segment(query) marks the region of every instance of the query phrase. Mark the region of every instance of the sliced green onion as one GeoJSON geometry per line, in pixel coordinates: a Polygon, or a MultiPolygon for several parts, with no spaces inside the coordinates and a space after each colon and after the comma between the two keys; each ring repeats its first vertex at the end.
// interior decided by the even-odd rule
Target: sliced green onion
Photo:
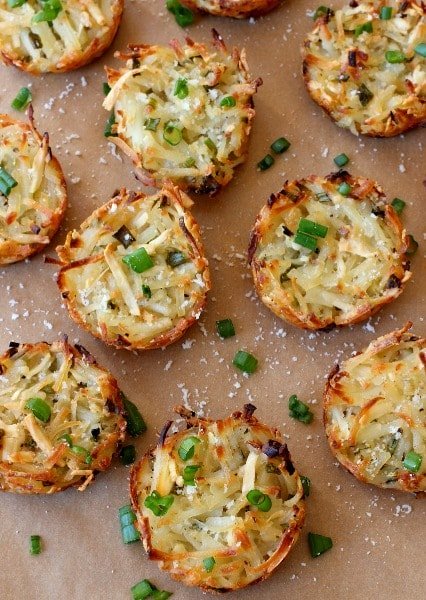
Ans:
{"type": "Polygon", "coordinates": [[[422,462],[422,456],[414,451],[409,451],[406,455],[403,462],[403,466],[409,471],[414,473],[418,472],[421,466],[422,462]]]}
{"type": "Polygon", "coordinates": [[[236,106],[236,101],[234,97],[232,96],[225,96],[220,102],[220,106],[223,108],[231,108],[236,106]]]}
{"type": "Polygon", "coordinates": [[[156,131],[160,122],[160,119],[158,118],[149,118],[144,121],[144,128],[147,130],[156,131]]]}
{"type": "Polygon", "coordinates": [[[408,234],[409,245],[406,251],[407,256],[408,255],[412,255],[416,253],[419,245],[418,243],[413,236],[414,235],[408,234]]]}
{"type": "Polygon", "coordinates": [[[323,5],[322,5],[318,7],[313,15],[313,19],[314,21],[323,16],[327,14],[327,13],[330,9],[327,7],[323,5]]]}
{"type": "Polygon", "coordinates": [[[314,236],[324,238],[328,231],[328,227],[322,225],[310,220],[302,218],[299,223],[297,232],[305,233],[314,236]]]}
{"type": "Polygon", "coordinates": [[[107,137],[113,137],[117,135],[115,132],[114,134],[112,130],[112,126],[116,124],[114,111],[112,111],[107,121],[106,122],[104,129],[104,136],[107,137]]]}
{"type": "Polygon", "coordinates": [[[359,87],[357,92],[358,94],[359,99],[362,106],[366,106],[372,99],[374,95],[365,84],[362,83],[359,87]]]}
{"type": "Polygon", "coordinates": [[[426,58],[426,42],[424,42],[419,44],[414,48],[414,52],[423,57],[426,58]]]}
{"type": "Polygon", "coordinates": [[[275,160],[270,154],[267,154],[262,160],[257,163],[257,170],[262,171],[264,171],[268,169],[274,164],[275,160]]]}
{"type": "Polygon", "coordinates": [[[183,473],[184,474],[182,474],[185,485],[191,486],[195,486],[195,476],[196,472],[200,469],[200,465],[189,465],[184,468],[183,473]]]}
{"type": "Polygon", "coordinates": [[[187,80],[184,78],[179,78],[176,82],[174,90],[174,95],[178,97],[180,99],[185,99],[188,95],[189,92],[188,87],[187,80]]]}
{"type": "Polygon", "coordinates": [[[288,402],[289,412],[289,416],[303,423],[308,424],[313,420],[313,414],[310,410],[309,406],[298,399],[297,395],[291,395],[288,402]]]}
{"type": "Polygon", "coordinates": [[[289,148],[291,144],[290,143],[286,138],[282,137],[280,137],[272,143],[270,147],[272,151],[278,154],[284,153],[289,148]]]}
{"type": "Polygon", "coordinates": [[[383,6],[380,10],[380,19],[383,20],[390,20],[392,16],[392,11],[393,11],[392,7],[387,6],[383,6]]]}
{"type": "Polygon", "coordinates": [[[0,192],[3,196],[8,197],[12,189],[18,185],[17,181],[11,176],[9,172],[2,167],[0,167],[0,192]]]}
{"type": "Polygon", "coordinates": [[[151,584],[146,578],[136,584],[131,588],[132,598],[134,600],[144,600],[149,597],[150,597],[154,589],[151,584]]]}
{"type": "Polygon", "coordinates": [[[174,125],[169,120],[164,126],[163,133],[163,137],[166,142],[173,146],[177,145],[181,142],[182,138],[182,132],[179,128],[174,125]]]}
{"type": "Polygon", "coordinates": [[[25,408],[31,410],[35,417],[46,424],[50,420],[51,416],[51,409],[49,405],[42,399],[38,397],[33,397],[28,400],[25,405],[25,408]]]}
{"type": "Polygon", "coordinates": [[[150,495],[145,498],[144,505],[147,508],[152,511],[155,516],[163,516],[167,513],[174,501],[174,496],[172,495],[161,496],[157,491],[153,491],[150,495]]]}
{"type": "Polygon", "coordinates": [[[210,573],[213,569],[216,563],[215,559],[212,557],[208,557],[204,559],[203,560],[203,567],[206,572],[210,573]]]}
{"type": "Polygon", "coordinates": [[[387,51],[385,54],[386,61],[391,64],[397,64],[402,63],[406,61],[406,57],[404,53],[400,51],[387,51]]]}
{"type": "Polygon", "coordinates": [[[235,336],[235,330],[234,325],[231,319],[222,319],[224,320],[220,320],[216,321],[216,328],[217,332],[220,337],[225,339],[231,337],[235,336]]]}
{"type": "Polygon", "coordinates": [[[154,600],[167,600],[172,594],[173,593],[163,590],[154,589],[150,597],[154,600]]]}
{"type": "Polygon", "coordinates": [[[269,496],[256,489],[252,489],[247,493],[246,497],[249,503],[257,508],[263,512],[268,512],[272,506],[272,502],[269,496]]]}
{"type": "Polygon", "coordinates": [[[195,453],[195,447],[202,442],[198,437],[194,436],[189,436],[182,441],[178,449],[178,454],[182,461],[186,461],[192,459],[195,453]]]}
{"type": "Polygon", "coordinates": [[[111,88],[107,82],[103,82],[102,87],[104,96],[107,96],[111,90],[111,88]]]}
{"type": "Polygon", "coordinates": [[[217,148],[214,142],[209,138],[207,138],[204,142],[208,149],[212,151],[215,155],[217,152],[217,148]]]}
{"type": "Polygon", "coordinates": [[[180,251],[172,251],[167,254],[166,262],[170,267],[174,268],[183,264],[187,262],[188,262],[188,258],[185,255],[185,254],[180,251]]]}
{"type": "Polygon", "coordinates": [[[31,535],[30,538],[30,545],[29,549],[31,555],[36,555],[40,554],[42,550],[41,545],[41,537],[38,535],[31,535]]]}
{"type": "Polygon", "coordinates": [[[316,250],[317,246],[317,240],[316,238],[309,235],[301,232],[297,232],[294,238],[294,242],[310,250],[316,250]]]}
{"type": "Polygon", "coordinates": [[[176,0],[166,0],[166,4],[167,10],[173,14],[178,25],[182,27],[185,27],[192,24],[194,21],[194,16],[192,12],[187,8],[183,6],[176,0]]]}
{"type": "Polygon", "coordinates": [[[122,260],[130,269],[137,273],[141,273],[146,271],[153,267],[154,263],[144,247],[143,247],[123,257],[122,260]]]}
{"type": "Polygon", "coordinates": [[[85,448],[81,446],[77,445],[72,445],[70,448],[71,452],[72,452],[76,455],[84,459],[84,462],[89,465],[92,463],[92,457],[89,451],[85,448]]]}
{"type": "Polygon", "coordinates": [[[63,433],[58,439],[62,442],[67,443],[65,444],[69,447],[72,447],[73,445],[72,439],[70,435],[66,433],[63,433]]]}
{"type": "Polygon", "coordinates": [[[58,0],[48,0],[42,2],[43,9],[37,13],[32,17],[32,23],[47,22],[51,22],[56,18],[63,8],[61,2],[58,0]]]}
{"type": "Polygon", "coordinates": [[[126,429],[128,434],[132,437],[137,437],[146,431],[147,427],[145,422],[143,418],[136,405],[132,402],[121,392],[121,397],[123,404],[125,413],[126,425],[127,423],[126,429]]]}
{"type": "Polygon", "coordinates": [[[308,477],[301,475],[300,478],[302,483],[304,494],[307,498],[310,495],[311,481],[308,477]]]}
{"type": "Polygon", "coordinates": [[[373,26],[371,21],[367,21],[367,22],[356,27],[354,32],[356,37],[360,36],[363,32],[372,33],[373,31],[373,26]]]}
{"type": "Polygon", "coordinates": [[[351,192],[352,188],[351,187],[347,182],[344,182],[340,184],[337,191],[343,196],[347,197],[351,192]]]}
{"type": "Polygon", "coordinates": [[[126,445],[121,448],[119,455],[120,459],[122,463],[123,464],[127,466],[135,462],[136,456],[136,450],[134,445],[126,445]]]}
{"type": "MultiPolygon", "coordinates": [[[[11,103],[11,106],[15,109],[21,111],[25,109],[28,104],[32,101],[32,95],[30,90],[26,87],[22,87],[18,92],[16,96],[11,103]]],[[[24,3],[17,5],[20,6],[24,3]]]]}
{"type": "Polygon", "coordinates": [[[317,557],[332,548],[333,544],[332,539],[328,537],[322,535],[309,532],[308,535],[308,541],[311,554],[312,558],[317,557]]]}
{"type": "Polygon", "coordinates": [[[142,291],[144,296],[149,299],[152,297],[152,292],[150,286],[143,284],[142,287],[142,291]]]}
{"type": "Polygon", "coordinates": [[[22,6],[27,0],[7,0],[7,3],[10,8],[14,8],[22,6]]]}
{"type": "Polygon", "coordinates": [[[126,505],[119,508],[119,517],[122,539],[124,544],[128,544],[136,542],[140,540],[140,535],[134,524],[137,521],[136,516],[132,509],[130,505],[126,505]]]}
{"type": "Polygon", "coordinates": [[[397,214],[401,214],[406,204],[403,200],[398,198],[394,198],[392,201],[391,205],[394,209],[397,214]]]}
{"type": "Polygon", "coordinates": [[[233,359],[233,365],[242,371],[251,374],[255,372],[257,368],[258,364],[258,360],[251,354],[242,350],[238,350],[233,359]]]}
{"type": "Polygon", "coordinates": [[[342,153],[333,158],[335,164],[339,167],[343,167],[344,166],[349,162],[349,158],[346,154],[342,153]]]}

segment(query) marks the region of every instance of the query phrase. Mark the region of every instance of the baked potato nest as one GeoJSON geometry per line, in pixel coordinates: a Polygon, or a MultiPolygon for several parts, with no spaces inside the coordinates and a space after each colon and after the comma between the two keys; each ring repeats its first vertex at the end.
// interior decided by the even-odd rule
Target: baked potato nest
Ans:
{"type": "Polygon", "coordinates": [[[367,348],[345,361],[331,372],[324,393],[324,421],[326,433],[331,450],[342,465],[360,481],[381,487],[408,492],[426,493],[426,379],[425,375],[426,357],[426,340],[408,332],[411,322],[402,328],[380,337],[369,344],[367,348]],[[404,462],[410,451],[421,457],[420,468],[416,471],[409,470],[404,462]]]}
{"type": "Polygon", "coordinates": [[[239,18],[239,19],[260,16],[269,12],[279,5],[282,0],[182,0],[182,4],[193,10],[224,17],[239,18]]]}
{"type": "Polygon", "coordinates": [[[210,287],[210,276],[198,225],[186,206],[191,206],[191,200],[178,188],[168,184],[152,196],[121,190],[108,202],[93,212],[78,229],[68,233],[64,245],[57,248],[61,266],[57,280],[67,307],[72,318],[95,336],[116,347],[137,350],[165,347],[180,338],[190,325],[198,319],[206,303],[206,295],[210,287]],[[134,270],[128,261],[135,252],[148,262],[148,268],[142,271],[134,270]]]}
{"type": "Polygon", "coordinates": [[[261,423],[253,416],[254,406],[247,404],[242,412],[235,412],[228,418],[217,421],[197,416],[181,406],[174,409],[185,419],[187,428],[167,436],[171,422],[167,423],[160,436],[157,447],[149,452],[132,468],[130,484],[131,499],[145,548],[150,559],[157,561],[160,568],[170,573],[173,578],[189,586],[198,586],[207,591],[222,592],[239,589],[265,579],[276,569],[296,542],[305,517],[302,483],[279,432],[261,423]],[[174,499],[165,515],[156,516],[144,503],[153,492],[174,499]],[[252,488],[268,495],[271,501],[270,509],[265,512],[250,505],[246,495],[252,488]],[[192,436],[198,440],[193,456],[188,460],[182,460],[180,444],[192,436]],[[189,464],[198,466],[193,482],[185,481],[185,471],[189,464]]]}
{"type": "Polygon", "coordinates": [[[46,248],[59,227],[67,206],[67,196],[65,180],[60,164],[52,154],[49,144],[49,137],[47,133],[41,135],[37,130],[34,123],[32,109],[29,108],[29,124],[14,119],[5,114],[0,114],[0,165],[17,182],[8,195],[0,195],[0,265],[12,263],[22,260],[46,248]]]}
{"type": "Polygon", "coordinates": [[[108,83],[111,89],[103,104],[104,108],[114,113],[115,122],[112,126],[112,135],[109,139],[128,155],[138,168],[138,177],[147,185],[159,187],[168,179],[186,190],[201,194],[214,194],[232,179],[235,167],[245,161],[252,120],[254,116],[253,97],[261,80],[251,80],[244,50],[240,52],[235,48],[229,54],[220,35],[214,30],[214,47],[211,51],[207,46],[187,38],[184,45],[173,39],[169,46],[129,45],[127,52],[119,52],[114,55],[127,64],[121,69],[106,68],[108,83]]]}
{"type": "Polygon", "coordinates": [[[365,320],[400,295],[411,274],[406,254],[408,239],[404,228],[393,207],[389,204],[381,187],[374,181],[361,177],[354,177],[344,170],[324,177],[313,176],[298,181],[286,182],[279,193],[271,195],[267,203],[260,211],[251,234],[248,254],[257,293],[266,306],[279,317],[301,328],[315,330],[353,324],[365,320]],[[294,242],[302,218],[325,227],[327,232],[324,238],[318,237],[314,251],[294,242]],[[349,188],[349,194],[346,198],[339,191],[342,185],[349,188]]]}
{"type": "Polygon", "coordinates": [[[122,415],[123,409],[116,380],[107,370],[99,366],[89,352],[81,346],[72,346],[65,339],[53,343],[19,344],[11,343],[9,348],[0,358],[0,490],[29,494],[49,494],[63,490],[71,486],[78,486],[81,491],[91,482],[97,472],[107,470],[118,445],[124,440],[126,423],[122,415]],[[51,414],[46,422],[40,419],[26,404],[34,398],[47,404],[51,414]]]}
{"type": "Polygon", "coordinates": [[[120,23],[125,0],[60,0],[61,9],[56,17],[51,21],[34,22],[35,15],[44,9],[44,4],[39,0],[27,0],[20,6],[10,7],[7,0],[0,0],[0,57],[6,65],[13,65],[24,71],[34,74],[49,72],[67,72],[81,67],[91,62],[102,54],[112,43],[120,23]]]}
{"type": "Polygon", "coordinates": [[[426,40],[426,8],[424,3],[413,0],[402,2],[391,0],[385,4],[392,9],[391,19],[380,19],[380,13],[383,3],[371,2],[357,2],[334,11],[329,10],[317,19],[313,31],[307,36],[302,50],[303,60],[303,74],[308,91],[314,101],[319,104],[340,127],[348,128],[352,133],[381,137],[394,136],[426,123],[426,65],[424,57],[414,51],[416,46],[426,40]],[[387,52],[403,55],[397,62],[388,62],[387,52]]]}

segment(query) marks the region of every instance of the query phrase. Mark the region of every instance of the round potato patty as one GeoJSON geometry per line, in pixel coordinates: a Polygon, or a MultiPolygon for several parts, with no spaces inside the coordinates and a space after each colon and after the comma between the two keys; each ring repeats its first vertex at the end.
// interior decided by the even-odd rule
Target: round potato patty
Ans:
{"type": "Polygon", "coordinates": [[[352,133],[383,137],[393,136],[426,123],[426,8],[424,3],[413,0],[402,2],[391,0],[383,7],[381,3],[365,2],[353,2],[336,11],[324,10],[316,20],[313,31],[306,38],[303,49],[303,72],[307,88],[311,96],[331,117],[339,126],[350,129],[352,133]]]}
{"type": "Polygon", "coordinates": [[[56,232],[64,215],[67,205],[67,196],[65,180],[60,164],[52,155],[50,147],[48,134],[40,135],[34,126],[31,108],[29,112],[30,120],[29,124],[16,120],[5,114],[0,114],[0,265],[22,260],[44,249],[56,232]]]}
{"type": "Polygon", "coordinates": [[[125,0],[11,0],[0,0],[0,55],[4,63],[14,65],[22,70],[36,74],[48,72],[65,72],[82,67],[102,54],[112,42],[119,26],[125,0]]]}
{"type": "Polygon", "coordinates": [[[111,127],[112,135],[109,140],[118,145],[142,171],[139,175],[144,183],[158,187],[165,181],[170,180],[184,189],[203,194],[214,194],[232,179],[235,167],[245,161],[251,124],[254,115],[253,98],[260,80],[252,81],[249,76],[244,49],[240,54],[236,48],[230,53],[226,50],[222,38],[215,31],[214,50],[210,50],[204,45],[186,39],[186,44],[182,46],[175,40],[168,47],[158,46],[130,45],[127,53],[116,53],[117,57],[126,62],[126,66],[118,70],[107,67],[108,84],[112,88],[104,102],[104,108],[113,111],[115,122],[111,127]]]}
{"type": "Polygon", "coordinates": [[[180,338],[189,326],[199,318],[206,301],[206,295],[210,287],[210,277],[198,226],[191,214],[183,205],[191,205],[190,199],[176,187],[170,185],[151,196],[122,190],[107,203],[98,209],[76,230],[69,233],[63,246],[57,248],[62,267],[58,276],[58,284],[72,318],[95,336],[114,346],[131,350],[164,347],[180,338]]]}
{"type": "Polygon", "coordinates": [[[130,486],[132,503],[137,516],[137,523],[150,559],[158,561],[159,567],[184,584],[212,591],[226,591],[239,589],[267,578],[286,556],[297,539],[305,517],[302,482],[291,461],[290,454],[278,431],[260,423],[253,415],[255,406],[247,404],[242,412],[237,412],[226,419],[214,421],[206,418],[196,418],[193,413],[181,407],[176,410],[186,421],[187,429],[166,437],[171,422],[167,423],[160,436],[157,447],[132,468],[130,486]]]}
{"type": "Polygon", "coordinates": [[[257,293],[266,306],[278,316],[299,327],[307,329],[322,329],[356,323],[365,319],[399,296],[411,275],[406,254],[408,239],[400,219],[376,182],[362,177],[353,177],[344,170],[324,177],[313,176],[297,181],[287,182],[278,194],[273,194],[258,215],[250,240],[249,257],[257,293]]]}
{"type": "Polygon", "coordinates": [[[280,4],[282,0],[183,0],[182,4],[193,10],[197,10],[203,12],[223,17],[242,18],[256,17],[271,11],[280,4]]]}
{"type": "Polygon", "coordinates": [[[122,415],[123,409],[116,380],[108,371],[97,365],[91,354],[81,346],[72,346],[65,340],[52,343],[20,344],[11,343],[9,348],[0,358],[0,490],[32,494],[49,494],[63,490],[71,486],[78,486],[81,491],[92,481],[96,472],[106,470],[119,443],[124,439],[126,423],[122,415]]]}
{"type": "Polygon", "coordinates": [[[409,333],[410,322],[405,327],[381,337],[374,341],[364,350],[335,368],[329,377],[324,396],[324,420],[326,433],[331,450],[341,464],[361,481],[382,487],[409,492],[426,492],[426,340],[409,333]]]}

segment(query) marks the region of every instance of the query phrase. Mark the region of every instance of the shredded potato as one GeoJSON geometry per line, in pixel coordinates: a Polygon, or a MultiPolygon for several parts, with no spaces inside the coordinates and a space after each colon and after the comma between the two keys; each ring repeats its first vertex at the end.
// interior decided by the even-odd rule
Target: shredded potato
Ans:
{"type": "Polygon", "coordinates": [[[109,344],[130,349],[145,349],[166,346],[179,338],[199,317],[206,301],[206,295],[210,287],[208,264],[200,238],[198,226],[192,216],[182,205],[190,203],[189,197],[170,184],[151,197],[123,190],[106,204],[94,212],[82,225],[79,231],[70,231],[63,246],[57,248],[62,265],[58,278],[58,283],[71,315],[78,323],[109,344]],[[135,272],[123,259],[142,248],[154,263],[144,272],[135,272]],[[176,266],[169,259],[177,253],[183,258],[176,266]],[[120,231],[132,235],[124,245],[120,231]]]}
{"type": "Polygon", "coordinates": [[[0,195],[0,265],[16,262],[44,249],[58,229],[67,205],[66,185],[61,167],[56,159],[52,156],[49,146],[49,139],[47,133],[42,136],[38,133],[31,118],[29,125],[13,119],[4,113],[0,118],[0,166],[14,178],[17,184],[7,196],[0,195]]]}
{"type": "Polygon", "coordinates": [[[252,119],[254,115],[253,96],[261,80],[250,81],[244,50],[240,54],[235,48],[231,55],[226,51],[221,37],[216,34],[214,51],[190,40],[182,47],[175,39],[170,48],[158,46],[129,46],[129,52],[115,55],[126,62],[126,66],[118,71],[107,67],[108,82],[112,89],[104,102],[104,108],[114,111],[116,124],[112,127],[113,135],[110,139],[132,158],[136,165],[145,171],[144,182],[157,186],[169,179],[183,188],[200,193],[215,193],[232,178],[235,167],[245,160],[252,119]],[[177,139],[168,141],[167,127],[172,127],[177,139]],[[224,98],[230,98],[231,106],[220,106],[224,98]]]}
{"type": "Polygon", "coordinates": [[[303,71],[308,91],[312,97],[332,118],[339,126],[350,129],[351,133],[375,136],[394,136],[412,128],[426,123],[426,59],[415,52],[415,47],[426,40],[426,9],[424,3],[414,0],[401,3],[395,0],[391,0],[385,4],[393,9],[391,19],[379,19],[382,3],[372,2],[360,2],[329,12],[317,19],[314,30],[308,35],[303,48],[303,71]],[[391,64],[386,58],[387,51],[402,52],[406,59],[401,62],[391,64]],[[355,33],[356,29],[366,24],[372,27],[372,32],[366,31],[355,33]]]}
{"type": "Polygon", "coordinates": [[[286,183],[282,191],[272,195],[259,214],[251,238],[249,254],[256,289],[261,299],[275,314],[297,326],[308,329],[322,329],[336,325],[341,326],[361,321],[375,313],[380,307],[398,297],[411,274],[405,254],[407,247],[406,233],[396,213],[388,203],[382,190],[375,182],[359,177],[354,179],[344,170],[324,178],[313,176],[303,180],[286,183]],[[324,238],[317,237],[315,252],[295,242],[295,236],[302,218],[326,227],[327,232],[324,238]],[[349,186],[350,192],[347,198],[338,191],[341,184],[349,186]]]}
{"type": "Polygon", "coordinates": [[[255,407],[246,404],[243,413],[235,413],[227,419],[216,421],[194,418],[185,408],[176,409],[187,421],[188,428],[165,438],[166,430],[160,436],[159,445],[131,469],[131,496],[145,548],[150,558],[159,561],[160,568],[169,572],[172,577],[190,586],[199,586],[207,590],[224,591],[241,588],[268,577],[285,557],[297,539],[304,520],[303,484],[294,468],[286,445],[282,443],[280,433],[260,423],[252,415],[255,407]],[[171,495],[174,500],[165,515],[156,516],[145,504],[145,500],[154,490],[162,496],[171,495]],[[270,509],[264,512],[251,505],[246,496],[254,488],[269,496],[271,503],[270,509]],[[180,444],[190,436],[195,436],[198,440],[193,457],[185,462],[179,455],[180,444]],[[185,469],[189,465],[199,465],[193,484],[184,481],[185,469]],[[202,562],[207,558],[214,558],[214,567],[208,572],[202,562]]]}
{"type": "Polygon", "coordinates": [[[403,328],[379,338],[371,343],[364,351],[349,359],[331,373],[324,395],[324,417],[327,437],[332,451],[343,465],[360,480],[377,486],[411,492],[426,492],[426,341],[406,332],[412,324],[410,323],[403,328]],[[404,464],[404,460],[409,452],[414,452],[422,458],[418,472],[410,472],[404,464]]]}
{"type": "Polygon", "coordinates": [[[272,10],[281,3],[281,0],[183,0],[182,4],[193,10],[197,10],[219,16],[237,18],[246,18],[259,16],[272,10]]]}
{"type": "Polygon", "coordinates": [[[52,22],[34,22],[33,17],[43,9],[43,3],[39,0],[27,0],[20,6],[11,8],[6,0],[0,0],[0,55],[6,64],[12,64],[25,71],[36,73],[69,71],[83,66],[102,54],[112,42],[120,22],[125,0],[59,0],[62,8],[52,22]]]}
{"type": "Polygon", "coordinates": [[[125,432],[125,421],[122,415],[122,406],[117,383],[110,373],[96,364],[92,356],[82,347],[73,347],[65,341],[48,344],[44,342],[36,344],[12,344],[8,351],[0,358],[0,489],[20,493],[49,494],[77,485],[83,490],[92,481],[95,472],[107,469],[119,442],[123,441],[125,432]],[[35,416],[25,404],[36,397],[48,405],[51,415],[48,421],[44,422],[35,416]],[[72,446],[67,442],[63,435],[69,436],[72,446]]]}

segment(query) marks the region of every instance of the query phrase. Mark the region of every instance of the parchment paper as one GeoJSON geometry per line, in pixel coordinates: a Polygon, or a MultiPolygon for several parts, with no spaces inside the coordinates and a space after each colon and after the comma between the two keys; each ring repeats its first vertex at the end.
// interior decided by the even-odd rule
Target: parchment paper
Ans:
{"type": "MultiPolygon", "coordinates": [[[[212,271],[213,287],[205,314],[180,342],[166,349],[138,354],[110,349],[73,324],[63,306],[54,280],[55,268],[44,263],[42,256],[0,270],[0,338],[2,352],[10,341],[52,341],[65,331],[73,342],[78,340],[114,373],[126,394],[141,408],[150,429],[137,443],[139,456],[149,448],[162,424],[172,416],[172,407],[184,401],[208,415],[222,417],[249,401],[258,406],[257,416],[284,431],[297,469],[313,480],[307,522],[297,546],[275,574],[264,583],[233,595],[237,598],[320,598],[361,600],[424,597],[425,523],[426,501],[363,485],[336,465],[326,444],[321,419],[321,400],[325,376],[336,362],[375,338],[412,319],[415,333],[424,335],[425,269],[425,129],[390,140],[359,139],[335,126],[308,97],[302,81],[299,47],[312,22],[306,11],[316,8],[312,0],[286,0],[279,9],[256,21],[235,21],[203,16],[187,31],[195,40],[209,40],[211,27],[218,28],[228,45],[246,46],[252,74],[265,80],[255,99],[257,111],[248,160],[231,183],[217,198],[196,200],[194,212],[201,225],[212,271]],[[317,335],[298,330],[274,317],[256,298],[245,262],[248,235],[258,211],[272,192],[278,191],[284,180],[334,171],[332,158],[343,151],[351,158],[349,171],[377,179],[391,198],[397,196],[407,201],[403,219],[421,245],[413,263],[414,275],[402,296],[369,323],[317,335]],[[290,150],[267,172],[257,173],[254,165],[265,155],[271,142],[282,134],[292,142],[290,150]],[[316,420],[308,427],[289,418],[286,401],[292,392],[311,404],[316,420]],[[247,379],[231,366],[232,357],[238,348],[250,350],[259,360],[259,370],[247,379]],[[308,530],[333,537],[334,549],[318,558],[310,558],[307,543],[308,530]],[[233,318],[238,336],[223,342],[215,335],[215,319],[233,318]]],[[[0,600],[118,600],[131,598],[129,587],[146,577],[160,588],[172,591],[176,600],[201,598],[201,592],[176,583],[147,560],[141,544],[122,545],[116,510],[128,500],[128,469],[118,462],[82,494],[73,489],[50,497],[28,497],[4,493],[0,495],[0,600]],[[29,556],[28,542],[30,534],[41,534],[45,551],[39,556],[29,556]]],[[[22,86],[32,84],[36,120],[41,131],[50,131],[52,148],[62,164],[68,181],[70,204],[66,219],[47,252],[50,256],[69,228],[75,227],[121,185],[137,188],[129,159],[116,157],[102,136],[107,113],[102,108],[103,64],[114,64],[113,52],[130,42],[166,43],[173,37],[183,38],[184,33],[164,7],[164,0],[144,1],[127,2],[122,25],[111,50],[95,63],[72,74],[31,77],[13,68],[0,67],[0,111],[8,113],[11,100],[22,86]]]]}

